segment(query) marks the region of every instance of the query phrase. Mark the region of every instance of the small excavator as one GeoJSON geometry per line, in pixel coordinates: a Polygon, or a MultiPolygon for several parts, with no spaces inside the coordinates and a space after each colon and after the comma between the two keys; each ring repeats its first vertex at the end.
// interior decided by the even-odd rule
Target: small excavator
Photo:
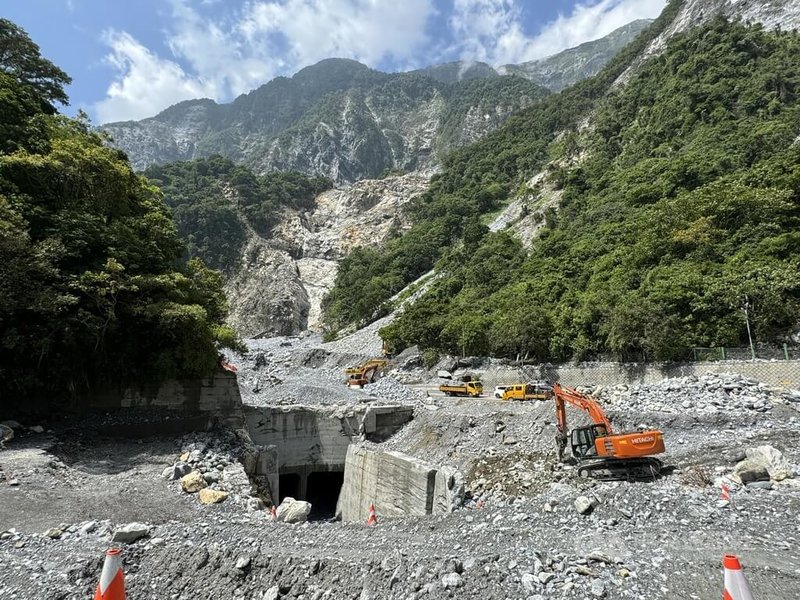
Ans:
{"type": "Polygon", "coordinates": [[[350,387],[359,389],[368,384],[374,382],[380,370],[384,369],[388,364],[388,360],[381,358],[374,358],[356,367],[348,368],[345,370],[346,378],[346,384],[350,387]]]}
{"type": "Polygon", "coordinates": [[[556,383],[553,387],[553,395],[556,403],[557,429],[556,438],[559,460],[563,462],[566,448],[569,440],[573,457],[578,461],[577,469],[580,476],[606,480],[625,480],[653,478],[661,474],[662,462],[654,456],[665,452],[663,433],[657,430],[652,430],[618,434],[613,432],[611,422],[595,399],[576,390],[556,383]],[[566,413],[566,403],[587,412],[592,420],[592,425],[575,428],[568,432],[566,413]]]}

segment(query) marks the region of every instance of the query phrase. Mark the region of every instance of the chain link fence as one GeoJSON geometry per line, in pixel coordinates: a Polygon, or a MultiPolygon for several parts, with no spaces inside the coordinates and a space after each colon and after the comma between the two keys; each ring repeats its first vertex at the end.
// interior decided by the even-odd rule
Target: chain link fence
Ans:
{"type": "Polygon", "coordinates": [[[550,364],[530,365],[490,365],[485,368],[474,369],[481,377],[485,393],[491,394],[495,387],[537,380],[556,381],[569,386],[613,386],[623,384],[655,383],[665,378],[688,376],[699,376],[709,373],[733,373],[760,381],[768,385],[788,389],[800,389],[800,358],[787,360],[719,360],[711,362],[665,363],[631,363],[601,362],[555,365],[550,364]]]}

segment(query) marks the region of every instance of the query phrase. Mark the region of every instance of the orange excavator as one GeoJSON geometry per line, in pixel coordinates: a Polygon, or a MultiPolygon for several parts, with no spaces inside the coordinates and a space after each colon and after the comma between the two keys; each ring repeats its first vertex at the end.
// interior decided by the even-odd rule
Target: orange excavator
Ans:
{"type": "Polygon", "coordinates": [[[560,461],[564,461],[564,453],[569,441],[572,454],[578,462],[578,472],[581,477],[611,480],[616,479],[641,479],[655,477],[661,472],[662,462],[654,456],[665,452],[663,433],[657,430],[652,430],[618,434],[613,432],[610,421],[596,400],[571,388],[556,383],[553,387],[557,418],[557,434],[556,439],[560,461]],[[568,432],[566,412],[566,403],[587,412],[592,421],[592,425],[575,428],[568,432]]]}

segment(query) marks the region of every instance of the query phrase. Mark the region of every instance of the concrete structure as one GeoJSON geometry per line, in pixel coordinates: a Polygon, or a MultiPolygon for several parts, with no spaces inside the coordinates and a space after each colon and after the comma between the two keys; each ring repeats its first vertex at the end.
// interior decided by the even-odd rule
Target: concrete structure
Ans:
{"type": "Polygon", "coordinates": [[[301,406],[275,407],[244,407],[246,426],[251,439],[267,456],[256,456],[256,474],[268,478],[275,499],[279,500],[287,496],[310,501],[332,514],[344,476],[347,452],[352,442],[361,439],[381,441],[389,437],[413,417],[413,407],[401,405],[368,406],[356,405],[347,407],[301,406]]]}
{"type": "Polygon", "coordinates": [[[718,361],[714,362],[645,364],[641,363],[622,363],[604,362],[575,364],[529,366],[521,368],[507,367],[492,368],[480,372],[485,389],[516,381],[524,381],[532,379],[546,379],[550,381],[557,381],[570,386],[609,385],[644,383],[655,383],[664,378],[694,375],[699,376],[709,373],[734,373],[753,378],[767,384],[781,387],[800,389],[800,360],[790,360],[758,361],[718,361]]]}
{"type": "Polygon", "coordinates": [[[71,408],[77,411],[100,410],[112,412],[121,409],[127,409],[128,413],[141,409],[141,419],[121,419],[119,424],[111,424],[100,429],[107,429],[109,434],[131,436],[144,436],[157,434],[209,429],[216,425],[222,425],[237,430],[244,426],[244,417],[241,397],[236,375],[227,371],[219,370],[211,377],[194,380],[170,380],[155,384],[124,388],[109,388],[98,390],[89,397],[76,400],[71,408]]]}
{"type": "Polygon", "coordinates": [[[388,451],[362,446],[351,445],[347,453],[343,484],[337,507],[337,515],[344,521],[366,520],[369,504],[374,503],[378,517],[418,516],[450,512],[463,501],[464,487],[460,474],[450,468],[438,469],[424,461],[400,452],[388,451]]]}

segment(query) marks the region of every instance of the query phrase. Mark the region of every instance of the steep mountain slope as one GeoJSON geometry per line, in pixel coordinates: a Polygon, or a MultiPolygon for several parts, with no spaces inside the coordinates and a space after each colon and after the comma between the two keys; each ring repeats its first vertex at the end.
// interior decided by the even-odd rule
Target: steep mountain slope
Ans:
{"type": "MultiPolygon", "coordinates": [[[[426,295],[392,323],[383,335],[397,347],[414,344],[451,352],[535,355],[543,360],[615,354],[622,357],[677,358],[690,346],[746,344],[745,304],[757,341],[788,341],[800,322],[800,271],[797,236],[800,174],[796,140],[800,126],[799,37],[793,33],[770,33],[760,28],[716,21],[672,38],[665,52],[643,64],[622,89],[612,85],[647,46],[687,13],[687,3],[673,2],[642,38],[593,80],[577,85],[513,118],[507,125],[473,146],[456,153],[434,181],[422,207],[410,232],[376,256],[353,255],[344,261],[330,298],[330,323],[367,322],[380,310],[380,295],[367,307],[352,302],[373,291],[350,274],[364,271],[376,278],[409,281],[436,261],[440,278],[426,295]],[[554,205],[542,207],[540,232],[528,252],[507,232],[487,233],[476,219],[494,209],[514,189],[516,198],[540,199],[542,192],[556,193],[554,205]],[[424,236],[448,220],[459,225],[444,240],[424,236]],[[482,203],[492,181],[502,189],[496,202],[482,203]],[[404,256],[429,257],[416,263],[397,259],[404,256]],[[543,177],[531,179],[554,156],[543,177]]],[[[798,4],[784,3],[791,12],[798,4]]]]}
{"type": "Polygon", "coordinates": [[[644,19],[634,21],[597,40],[587,42],[549,57],[515,65],[506,65],[498,70],[502,73],[520,75],[553,91],[559,91],[583,79],[596,75],[603,67],[638,35],[638,34],[653,21],[644,19]]]}
{"type": "Polygon", "coordinates": [[[190,257],[198,257],[222,271],[230,309],[229,321],[243,336],[292,335],[307,329],[321,330],[321,302],[332,285],[341,259],[356,247],[374,247],[401,233],[409,221],[402,206],[427,188],[428,177],[417,174],[389,177],[379,180],[364,180],[344,189],[332,189],[330,180],[307,177],[301,174],[273,172],[257,178],[248,168],[216,155],[208,159],[153,166],[144,172],[164,193],[190,257]]]}
{"type": "Polygon", "coordinates": [[[378,176],[390,169],[415,170],[436,167],[440,154],[457,146],[474,141],[500,125],[511,114],[548,94],[547,90],[520,77],[498,77],[479,82],[468,80],[446,83],[418,74],[384,74],[351,60],[328,59],[304,69],[291,78],[279,77],[228,104],[220,105],[208,99],[182,102],[144,121],[107,124],[100,128],[111,135],[115,145],[127,153],[135,167],[142,169],[149,165],[221,154],[260,173],[276,170],[294,170],[328,177],[339,183],[378,176]],[[440,140],[442,130],[448,132],[455,120],[463,129],[440,140]]]}
{"type": "Polygon", "coordinates": [[[676,16],[660,35],[656,37],[639,57],[623,75],[620,81],[626,81],[638,68],[643,60],[664,51],[667,43],[672,37],[693,27],[701,26],[716,17],[722,17],[732,20],[740,20],[746,23],[757,23],[769,29],[782,29],[788,31],[800,27],[800,2],[796,0],[683,0],[676,16]]]}

